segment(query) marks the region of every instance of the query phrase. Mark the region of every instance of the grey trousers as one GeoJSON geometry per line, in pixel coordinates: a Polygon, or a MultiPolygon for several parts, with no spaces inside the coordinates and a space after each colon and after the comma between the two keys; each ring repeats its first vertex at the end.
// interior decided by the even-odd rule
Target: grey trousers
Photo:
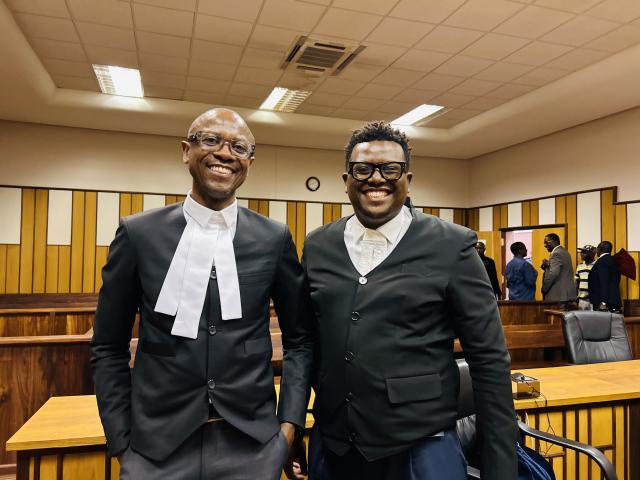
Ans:
{"type": "Polygon", "coordinates": [[[279,431],[268,443],[262,444],[225,422],[206,424],[195,432],[174,452],[166,459],[159,462],[149,459],[128,447],[122,458],[120,480],[280,480],[283,466],[288,456],[288,448],[284,435],[279,431]]]}

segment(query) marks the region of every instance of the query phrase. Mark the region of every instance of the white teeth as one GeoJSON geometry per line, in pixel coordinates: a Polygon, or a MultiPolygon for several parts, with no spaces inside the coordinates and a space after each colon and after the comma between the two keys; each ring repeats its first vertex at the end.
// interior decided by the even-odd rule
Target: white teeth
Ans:
{"type": "Polygon", "coordinates": [[[380,190],[370,190],[366,192],[366,195],[373,198],[379,198],[384,197],[388,195],[388,192],[380,190]]]}
{"type": "Polygon", "coordinates": [[[229,174],[233,173],[233,171],[227,167],[216,165],[209,167],[212,171],[223,174],[229,174]]]}

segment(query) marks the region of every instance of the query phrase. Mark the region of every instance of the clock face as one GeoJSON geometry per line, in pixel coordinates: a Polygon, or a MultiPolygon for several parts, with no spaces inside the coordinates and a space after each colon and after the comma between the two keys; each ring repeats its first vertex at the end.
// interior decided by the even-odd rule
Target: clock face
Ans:
{"type": "Polygon", "coordinates": [[[306,181],[306,185],[307,189],[311,191],[315,191],[319,189],[320,185],[320,181],[317,177],[311,176],[306,181]]]}

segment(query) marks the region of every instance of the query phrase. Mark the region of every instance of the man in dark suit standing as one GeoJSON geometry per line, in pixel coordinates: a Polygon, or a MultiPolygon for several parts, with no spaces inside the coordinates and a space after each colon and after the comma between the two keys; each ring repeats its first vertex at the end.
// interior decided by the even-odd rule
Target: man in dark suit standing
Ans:
{"type": "Polygon", "coordinates": [[[484,243],[480,241],[475,243],[475,248],[479,255],[485,267],[486,271],[491,283],[494,293],[499,301],[502,297],[502,293],[500,283],[498,279],[495,263],[493,259],[485,255],[486,247],[484,243]]]}
{"type": "Polygon", "coordinates": [[[189,479],[279,479],[296,430],[304,426],[312,350],[302,270],[287,226],[237,206],[235,192],[243,183],[254,159],[255,139],[242,118],[233,111],[216,108],[197,117],[182,144],[183,160],[193,178],[192,189],[185,202],[123,218],[111,245],[98,302],[92,346],[97,398],[109,454],[120,458],[122,479],[168,480],[189,479]],[[277,417],[271,356],[272,352],[269,330],[269,296],[273,299],[282,332],[284,363],[277,417]],[[140,310],[139,341],[134,370],[129,369],[129,344],[136,311],[140,310]]]}
{"type": "Polygon", "coordinates": [[[588,279],[589,291],[589,298],[593,306],[593,310],[619,312],[621,307],[621,300],[619,286],[621,276],[619,267],[611,254],[613,249],[612,243],[608,241],[602,241],[596,248],[598,257],[590,271],[588,279]]]}
{"type": "Polygon", "coordinates": [[[563,309],[568,309],[569,305],[577,299],[577,294],[574,279],[573,263],[570,255],[566,249],[560,245],[560,240],[557,234],[551,233],[544,237],[544,245],[547,251],[551,253],[549,259],[544,259],[540,268],[544,270],[541,290],[543,295],[544,300],[558,301],[563,309]]]}
{"type": "Polygon", "coordinates": [[[314,386],[316,398],[313,409],[316,424],[310,438],[310,473],[313,480],[466,480],[465,462],[455,430],[459,376],[453,350],[454,337],[459,337],[472,374],[477,412],[483,480],[511,480],[516,478],[516,427],[509,375],[510,359],[505,343],[495,297],[484,267],[474,248],[477,238],[471,230],[416,211],[405,204],[411,179],[409,145],[405,135],[384,122],[371,122],[355,132],[346,148],[345,186],[356,215],[321,227],[306,237],[303,262],[318,326],[314,386]]]}

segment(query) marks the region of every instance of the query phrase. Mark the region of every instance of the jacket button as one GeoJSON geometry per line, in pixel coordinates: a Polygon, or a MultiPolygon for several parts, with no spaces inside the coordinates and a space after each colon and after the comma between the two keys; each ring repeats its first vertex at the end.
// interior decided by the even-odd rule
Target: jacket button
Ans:
{"type": "Polygon", "coordinates": [[[347,439],[349,442],[353,442],[357,439],[358,435],[356,432],[349,432],[347,435],[347,439]]]}
{"type": "Polygon", "coordinates": [[[209,379],[207,383],[208,389],[210,390],[214,390],[216,385],[214,380],[213,379],[209,379]]]}
{"type": "Polygon", "coordinates": [[[347,362],[351,362],[355,357],[355,353],[351,351],[347,351],[344,357],[347,362]]]}
{"type": "Polygon", "coordinates": [[[368,280],[367,277],[361,276],[358,280],[359,284],[363,285],[367,284],[368,280]]]}
{"type": "Polygon", "coordinates": [[[345,399],[346,402],[349,403],[352,401],[354,396],[352,392],[348,392],[345,399]]]}
{"type": "Polygon", "coordinates": [[[217,333],[217,329],[215,325],[210,325],[208,328],[208,330],[209,334],[213,336],[214,335],[217,333]]]}
{"type": "Polygon", "coordinates": [[[214,267],[216,266],[212,267],[212,270],[210,274],[210,278],[214,280],[217,279],[216,268],[214,267]]]}
{"type": "Polygon", "coordinates": [[[356,311],[353,311],[351,315],[351,320],[355,322],[357,322],[360,318],[360,313],[356,311]]]}

